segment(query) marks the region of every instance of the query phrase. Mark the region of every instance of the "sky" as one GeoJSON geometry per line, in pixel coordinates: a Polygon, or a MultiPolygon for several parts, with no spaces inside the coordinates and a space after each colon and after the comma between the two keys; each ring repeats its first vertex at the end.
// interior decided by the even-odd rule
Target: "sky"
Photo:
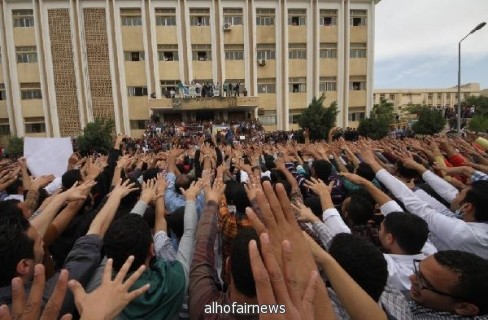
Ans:
{"type": "MultiPolygon", "coordinates": [[[[398,88],[446,88],[457,86],[458,54],[458,42],[482,21],[488,22],[488,0],[381,0],[376,6],[375,16],[376,20],[375,31],[375,64],[374,85],[375,89],[398,88]]],[[[472,34],[462,42],[461,69],[461,83],[477,82],[481,84],[481,89],[488,89],[488,24],[485,27],[472,34]]]]}

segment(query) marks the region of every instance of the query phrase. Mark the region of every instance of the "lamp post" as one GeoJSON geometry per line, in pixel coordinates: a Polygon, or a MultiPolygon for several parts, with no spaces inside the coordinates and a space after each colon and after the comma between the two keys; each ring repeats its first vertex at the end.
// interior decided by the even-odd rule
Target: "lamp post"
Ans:
{"type": "Polygon", "coordinates": [[[483,22],[479,24],[464,37],[459,41],[458,46],[458,96],[457,103],[458,101],[457,124],[457,132],[459,136],[461,133],[461,42],[467,38],[470,35],[484,27],[486,24],[486,22],[483,22]]]}

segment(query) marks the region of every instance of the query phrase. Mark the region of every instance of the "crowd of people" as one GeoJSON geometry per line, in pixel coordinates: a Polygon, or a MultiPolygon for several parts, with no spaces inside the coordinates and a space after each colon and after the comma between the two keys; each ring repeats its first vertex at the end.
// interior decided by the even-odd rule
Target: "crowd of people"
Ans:
{"type": "Polygon", "coordinates": [[[308,131],[301,132],[304,141],[297,142],[293,133],[264,133],[256,121],[230,123],[227,130],[213,134],[213,126],[226,127],[218,121],[190,125],[201,126],[201,133],[188,135],[175,124],[151,124],[142,139],[136,140],[118,134],[108,155],[84,158],[74,153],[68,160],[66,172],[60,177],[31,175],[27,159],[1,159],[0,165],[0,319],[54,319],[58,318],[107,319],[488,319],[488,139],[469,133],[464,137],[435,136],[416,138],[369,140],[349,131],[347,140],[339,128],[332,128],[327,141],[310,141],[308,131]],[[251,140],[260,133],[270,139],[251,140]]]}
{"type": "Polygon", "coordinates": [[[247,96],[248,92],[244,85],[239,82],[225,82],[221,84],[217,82],[194,80],[190,84],[181,82],[176,86],[168,86],[163,94],[167,98],[190,98],[201,97],[205,98],[220,97],[239,97],[240,95],[247,96]]]}

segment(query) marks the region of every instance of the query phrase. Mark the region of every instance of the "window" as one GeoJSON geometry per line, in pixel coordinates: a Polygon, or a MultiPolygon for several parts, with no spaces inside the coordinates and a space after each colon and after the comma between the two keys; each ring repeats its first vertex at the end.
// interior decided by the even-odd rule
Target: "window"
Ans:
{"type": "Polygon", "coordinates": [[[320,9],[320,24],[324,26],[333,26],[337,25],[337,10],[326,10],[322,9],[321,11],[320,9]]]}
{"type": "Polygon", "coordinates": [[[142,24],[142,20],[141,13],[140,9],[129,9],[125,8],[127,9],[121,9],[121,22],[123,26],[141,26],[142,24]]]}
{"type": "Polygon", "coordinates": [[[437,95],[437,99],[441,99],[442,98],[442,94],[438,93],[437,95]]]}
{"type": "Polygon", "coordinates": [[[211,45],[192,45],[192,57],[194,61],[210,61],[212,60],[211,51],[211,45]]]}
{"type": "Polygon", "coordinates": [[[144,87],[127,87],[128,96],[147,96],[148,94],[147,87],[143,86],[144,87]]]}
{"type": "Polygon", "coordinates": [[[10,129],[9,120],[7,119],[0,119],[0,135],[10,135],[10,129]]]}
{"type": "Polygon", "coordinates": [[[298,124],[301,116],[301,112],[300,114],[290,114],[289,117],[289,123],[294,124],[298,124]]]}
{"type": "Polygon", "coordinates": [[[273,9],[256,9],[256,25],[260,25],[264,26],[269,25],[274,25],[275,23],[275,10],[273,9]]]}
{"type": "Polygon", "coordinates": [[[12,12],[14,28],[17,27],[34,27],[34,23],[33,10],[13,10],[12,12]]]}
{"type": "Polygon", "coordinates": [[[125,51],[124,53],[124,57],[125,61],[144,61],[145,59],[145,55],[144,51],[125,51]]]}
{"type": "Polygon", "coordinates": [[[34,117],[30,118],[25,118],[25,132],[28,133],[42,133],[46,132],[46,128],[45,124],[44,119],[43,117],[34,117]]]}
{"type": "Polygon", "coordinates": [[[18,63],[35,63],[39,60],[37,60],[37,56],[36,47],[34,46],[31,46],[27,47],[16,47],[17,64],[18,63]]]}
{"type": "Polygon", "coordinates": [[[350,25],[355,26],[362,26],[366,25],[367,11],[365,10],[351,10],[350,13],[350,25]]]}
{"type": "Polygon", "coordinates": [[[392,102],[394,99],[394,94],[390,94],[389,97],[389,98],[392,102]]]}
{"type": "Polygon", "coordinates": [[[243,45],[224,45],[225,59],[226,60],[244,60],[244,49],[243,45]]]}
{"type": "Polygon", "coordinates": [[[260,121],[262,125],[276,125],[277,121],[277,118],[276,111],[270,111],[266,110],[262,116],[259,116],[259,121],[260,121]]]}
{"type": "Polygon", "coordinates": [[[307,59],[307,55],[306,44],[289,44],[289,59],[307,59]]]}
{"type": "Polygon", "coordinates": [[[273,44],[257,44],[257,59],[260,60],[264,59],[265,60],[275,60],[275,45],[273,44]]]}
{"type": "Polygon", "coordinates": [[[171,98],[171,91],[174,91],[175,95],[178,90],[178,84],[181,82],[178,80],[161,80],[160,83],[161,91],[161,95],[166,97],[167,98],[171,98]]]}
{"type": "Polygon", "coordinates": [[[130,120],[130,125],[131,129],[146,129],[146,120],[130,120]]]}
{"type": "Polygon", "coordinates": [[[157,8],[155,9],[156,21],[156,25],[159,26],[176,26],[176,10],[172,8],[157,8]]]}
{"type": "Polygon", "coordinates": [[[262,78],[263,79],[258,79],[257,82],[258,94],[276,93],[276,80],[273,78],[268,79],[262,78]]]}
{"type": "Polygon", "coordinates": [[[178,45],[158,45],[158,57],[159,61],[177,61],[179,60],[178,49],[178,45]]]}
{"type": "Polygon", "coordinates": [[[306,9],[289,9],[288,12],[288,25],[295,26],[302,26],[306,25],[306,9]]]}
{"type": "Polygon", "coordinates": [[[40,83],[22,83],[20,84],[21,94],[21,99],[24,100],[38,99],[42,99],[42,93],[40,83]]]}
{"type": "Polygon", "coordinates": [[[237,25],[242,25],[243,23],[243,16],[242,9],[238,8],[224,8],[223,10],[224,20],[224,24],[237,25]]]}
{"type": "Polygon", "coordinates": [[[321,43],[320,46],[320,58],[324,59],[331,58],[337,58],[337,43],[321,43]]]}
{"type": "Polygon", "coordinates": [[[433,93],[428,93],[428,99],[433,99],[433,93]]]}
{"type": "Polygon", "coordinates": [[[0,100],[4,101],[5,100],[7,99],[6,93],[5,84],[1,83],[0,86],[0,100]]]}
{"type": "MultiPolygon", "coordinates": [[[[353,91],[366,90],[366,82],[365,77],[359,77],[355,78],[351,77],[350,82],[350,87],[349,89],[353,91]]],[[[381,96],[380,97],[381,99],[381,96]]]]}
{"type": "Polygon", "coordinates": [[[359,121],[364,119],[365,117],[365,112],[350,112],[352,113],[348,113],[348,120],[351,121],[359,121]]]}
{"type": "Polygon", "coordinates": [[[366,58],[366,54],[367,50],[366,47],[366,43],[351,43],[350,52],[350,58],[366,58]]]}
{"type": "Polygon", "coordinates": [[[330,91],[336,91],[337,89],[337,82],[336,77],[320,77],[319,89],[321,92],[330,91]]]}
{"type": "Polygon", "coordinates": [[[292,93],[301,93],[306,92],[306,78],[289,78],[289,92],[292,93]]]}
{"type": "Polygon", "coordinates": [[[190,22],[191,26],[209,26],[210,24],[210,10],[206,8],[203,8],[199,9],[193,8],[194,9],[190,9],[190,22]]]}

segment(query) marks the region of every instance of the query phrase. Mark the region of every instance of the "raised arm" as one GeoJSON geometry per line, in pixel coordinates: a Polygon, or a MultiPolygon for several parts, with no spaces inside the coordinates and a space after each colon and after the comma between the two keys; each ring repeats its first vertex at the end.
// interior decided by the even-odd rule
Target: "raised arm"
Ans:
{"type": "Polygon", "coordinates": [[[379,304],[372,299],[348,274],[333,257],[317,245],[314,240],[307,235],[306,236],[315,260],[325,273],[340,301],[352,320],[360,319],[361,320],[374,320],[387,319],[387,316],[379,304]]]}
{"type": "Polygon", "coordinates": [[[120,203],[121,199],[131,192],[138,188],[133,188],[134,183],[129,183],[129,180],[125,180],[124,182],[121,182],[114,188],[105,204],[97,215],[92,222],[87,233],[87,235],[95,234],[103,237],[113,219],[116,212],[120,203]]]}
{"type": "Polygon", "coordinates": [[[68,201],[82,200],[87,199],[83,192],[87,189],[90,189],[96,183],[92,182],[87,182],[79,186],[74,185],[73,187],[66,191],[55,196],[39,215],[36,216],[30,221],[32,226],[37,230],[41,237],[45,235],[49,225],[53,220],[56,215],[63,204],[68,201]]]}

